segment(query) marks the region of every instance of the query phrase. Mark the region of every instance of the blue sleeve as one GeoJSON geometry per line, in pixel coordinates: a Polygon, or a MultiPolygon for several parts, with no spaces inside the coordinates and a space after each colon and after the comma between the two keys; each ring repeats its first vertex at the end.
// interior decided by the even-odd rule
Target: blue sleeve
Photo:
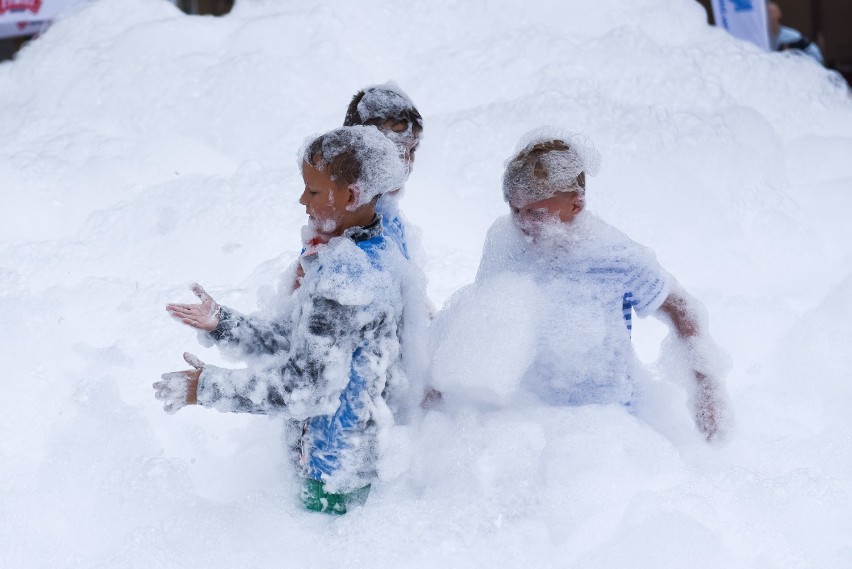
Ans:
{"type": "Polygon", "coordinates": [[[824,64],[824,60],[821,51],[815,42],[811,42],[805,50],[806,53],[818,61],[822,64],[824,64]]]}
{"type": "Polygon", "coordinates": [[[638,316],[644,317],[656,311],[667,298],[670,291],[670,279],[668,275],[656,261],[649,251],[640,257],[627,274],[625,285],[625,303],[629,303],[633,308],[638,316]]]}

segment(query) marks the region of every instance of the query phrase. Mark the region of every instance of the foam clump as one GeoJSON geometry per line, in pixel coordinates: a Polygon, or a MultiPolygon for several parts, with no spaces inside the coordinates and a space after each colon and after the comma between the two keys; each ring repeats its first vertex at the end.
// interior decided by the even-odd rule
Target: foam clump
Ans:
{"type": "Polygon", "coordinates": [[[431,379],[435,387],[454,397],[458,396],[470,400],[501,405],[508,404],[516,393],[524,373],[532,361],[535,344],[535,319],[524,300],[537,293],[533,280],[519,275],[503,274],[487,282],[473,284],[457,292],[447,303],[432,327],[431,379]]]}

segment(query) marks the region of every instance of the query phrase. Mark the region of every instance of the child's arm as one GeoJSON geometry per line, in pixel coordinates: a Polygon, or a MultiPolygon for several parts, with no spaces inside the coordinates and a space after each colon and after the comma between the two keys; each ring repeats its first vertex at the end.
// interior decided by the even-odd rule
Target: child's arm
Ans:
{"type": "Polygon", "coordinates": [[[654,313],[656,317],[667,324],[674,333],[683,349],[684,356],[692,371],[695,382],[691,397],[696,425],[708,440],[718,439],[722,434],[726,411],[724,385],[722,381],[727,363],[725,355],[706,330],[706,318],[702,305],[675,283],[670,292],[658,310],[654,313]]]}
{"type": "Polygon", "coordinates": [[[257,316],[246,316],[220,305],[197,283],[193,283],[191,289],[202,302],[198,304],[169,304],[166,308],[171,315],[185,324],[207,333],[208,338],[223,347],[235,348],[244,354],[272,354],[289,350],[289,324],[282,320],[271,321],[257,316]]]}
{"type": "Polygon", "coordinates": [[[366,334],[380,326],[382,317],[376,314],[372,320],[362,307],[345,306],[334,300],[315,296],[306,307],[306,312],[292,333],[290,350],[278,364],[261,369],[232,370],[211,366],[203,366],[198,385],[198,403],[225,412],[269,413],[286,410],[293,418],[300,419],[333,413],[338,407],[340,394],[349,382],[353,353],[366,334]]]}
{"type": "Polygon", "coordinates": [[[226,307],[220,307],[218,323],[216,328],[208,332],[208,337],[220,346],[234,348],[243,354],[251,355],[256,354],[274,354],[289,351],[290,343],[290,326],[288,321],[282,319],[268,320],[256,315],[246,316],[226,307]]]}

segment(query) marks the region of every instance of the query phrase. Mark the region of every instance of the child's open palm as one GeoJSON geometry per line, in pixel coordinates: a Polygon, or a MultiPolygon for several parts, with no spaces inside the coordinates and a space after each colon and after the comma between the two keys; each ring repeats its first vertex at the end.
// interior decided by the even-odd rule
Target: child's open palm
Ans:
{"type": "Polygon", "coordinates": [[[219,323],[220,307],[206,291],[197,283],[193,283],[191,289],[196,296],[201,300],[201,304],[168,304],[166,308],[171,315],[185,324],[195,328],[210,332],[216,329],[219,323]]]}

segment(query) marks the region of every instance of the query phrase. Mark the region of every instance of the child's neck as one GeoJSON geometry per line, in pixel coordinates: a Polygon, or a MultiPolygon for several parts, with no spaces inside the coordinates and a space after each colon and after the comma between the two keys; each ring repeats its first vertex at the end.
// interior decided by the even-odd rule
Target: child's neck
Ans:
{"type": "Polygon", "coordinates": [[[376,216],[374,203],[362,205],[353,212],[347,212],[347,215],[343,217],[335,230],[330,236],[334,237],[342,235],[349,229],[357,227],[365,227],[371,224],[376,216]]]}

